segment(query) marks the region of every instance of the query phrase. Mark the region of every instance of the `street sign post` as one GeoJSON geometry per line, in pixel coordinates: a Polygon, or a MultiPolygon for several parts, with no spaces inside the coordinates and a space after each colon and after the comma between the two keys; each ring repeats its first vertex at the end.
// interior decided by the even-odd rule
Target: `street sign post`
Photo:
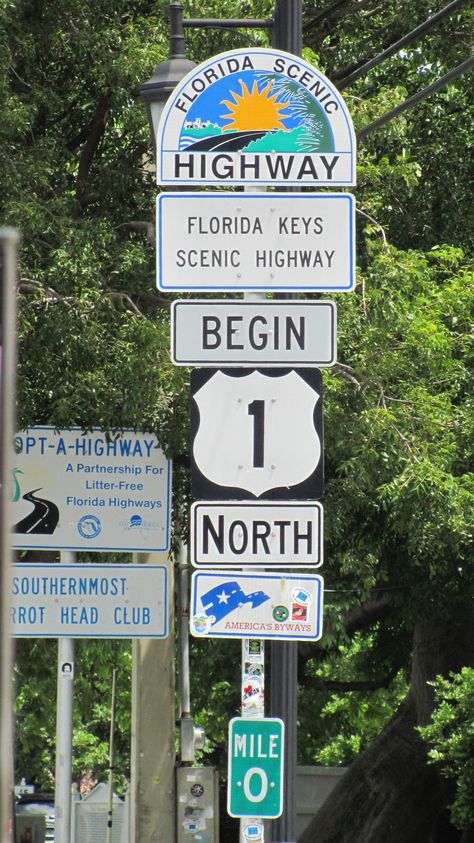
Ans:
{"type": "Polygon", "coordinates": [[[351,194],[292,194],[277,193],[249,194],[222,192],[218,193],[161,193],[157,199],[157,284],[162,291],[238,291],[251,290],[274,291],[342,292],[354,290],[355,284],[355,200],[351,194]]]}
{"type": "Polygon", "coordinates": [[[329,80],[313,66],[295,55],[267,47],[239,49],[216,55],[191,70],[177,86],[164,107],[157,133],[157,184],[267,185],[348,186],[355,183],[355,135],[350,115],[342,97],[329,80]]]}
{"type": "Polygon", "coordinates": [[[10,593],[12,634],[17,637],[82,638],[162,638],[168,636],[168,574],[165,566],[143,565],[83,564],[79,565],[35,564],[19,564],[14,566],[11,575],[10,593]]]}
{"type": "Polygon", "coordinates": [[[191,374],[192,485],[193,497],[198,500],[244,500],[254,498],[281,500],[312,500],[321,496],[323,489],[322,422],[322,378],[319,369],[228,369],[194,369],[191,374]]]}
{"type": "Polygon", "coordinates": [[[317,574],[265,573],[243,573],[239,571],[194,571],[191,586],[190,630],[197,637],[220,637],[243,638],[252,637],[271,640],[316,641],[322,636],[323,579],[317,574]]]}
{"type": "Polygon", "coordinates": [[[283,748],[284,722],[277,718],[250,719],[246,718],[233,718],[229,724],[228,781],[228,813],[234,817],[251,817],[274,818],[280,816],[283,806],[282,792],[283,778],[283,748]]]}
{"type": "Polygon", "coordinates": [[[287,568],[315,568],[323,563],[323,508],[320,502],[266,502],[262,501],[248,502],[206,502],[194,502],[191,508],[191,562],[195,567],[218,568],[232,567],[287,568]]]}
{"type": "Polygon", "coordinates": [[[59,431],[51,427],[35,426],[16,434],[13,483],[14,548],[103,551],[156,551],[169,549],[170,534],[171,462],[165,457],[154,434],[125,431],[119,436],[107,437],[104,432],[95,430],[84,434],[79,428],[59,431]]]}
{"type": "Polygon", "coordinates": [[[261,302],[220,300],[177,300],[172,303],[171,314],[171,357],[175,365],[198,366],[290,366],[330,367],[336,362],[336,304],[331,301],[269,301],[261,302]]]}

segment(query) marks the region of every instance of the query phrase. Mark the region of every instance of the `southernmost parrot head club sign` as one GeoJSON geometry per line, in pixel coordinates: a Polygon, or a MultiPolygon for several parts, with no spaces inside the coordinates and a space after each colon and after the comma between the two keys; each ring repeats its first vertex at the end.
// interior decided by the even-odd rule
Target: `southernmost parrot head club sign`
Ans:
{"type": "Polygon", "coordinates": [[[213,57],[192,70],[178,85],[165,106],[157,134],[157,183],[243,184],[336,186],[355,184],[355,137],[350,115],[341,96],[327,78],[306,61],[287,53],[271,49],[232,50],[213,57]]]}

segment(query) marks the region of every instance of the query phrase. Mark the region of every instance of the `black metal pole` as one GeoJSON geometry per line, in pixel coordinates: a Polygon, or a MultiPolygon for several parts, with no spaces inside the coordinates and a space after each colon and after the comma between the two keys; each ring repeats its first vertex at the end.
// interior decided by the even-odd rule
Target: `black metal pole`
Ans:
{"type": "MultiPolygon", "coordinates": [[[[283,794],[283,812],[281,817],[272,821],[272,843],[294,843],[296,839],[296,774],[297,752],[297,656],[298,644],[294,642],[282,642],[272,641],[271,650],[271,716],[281,718],[285,725],[283,794]]],[[[302,52],[302,0],[277,0],[275,10],[273,37],[273,47],[300,56],[302,52]]],[[[295,294],[282,294],[277,298],[297,298],[295,294]]]]}
{"type": "Polygon", "coordinates": [[[302,0],[277,0],[275,10],[273,32],[273,45],[276,49],[280,49],[296,55],[301,56],[302,50],[302,0]]]}

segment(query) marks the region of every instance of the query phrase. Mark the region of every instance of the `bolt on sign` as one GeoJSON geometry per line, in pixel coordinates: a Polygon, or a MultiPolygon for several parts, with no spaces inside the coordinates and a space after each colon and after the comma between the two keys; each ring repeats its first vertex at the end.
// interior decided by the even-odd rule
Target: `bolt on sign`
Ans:
{"type": "Polygon", "coordinates": [[[212,57],[192,70],[177,86],[165,106],[157,132],[157,182],[164,185],[172,183],[227,185],[264,185],[347,186],[355,184],[355,136],[350,115],[340,94],[323,74],[303,59],[282,51],[269,48],[253,48],[229,51],[212,57]]]}

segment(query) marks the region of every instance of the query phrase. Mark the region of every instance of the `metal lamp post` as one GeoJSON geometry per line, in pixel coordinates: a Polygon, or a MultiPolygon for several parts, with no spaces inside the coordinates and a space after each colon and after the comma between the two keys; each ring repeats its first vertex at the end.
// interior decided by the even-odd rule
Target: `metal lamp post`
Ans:
{"type": "Polygon", "coordinates": [[[150,79],[140,87],[140,93],[146,104],[153,147],[156,155],[156,140],[158,126],[165,103],[179,82],[197,65],[185,56],[185,43],[183,23],[183,11],[180,3],[170,3],[170,57],[158,65],[150,79]]]}

